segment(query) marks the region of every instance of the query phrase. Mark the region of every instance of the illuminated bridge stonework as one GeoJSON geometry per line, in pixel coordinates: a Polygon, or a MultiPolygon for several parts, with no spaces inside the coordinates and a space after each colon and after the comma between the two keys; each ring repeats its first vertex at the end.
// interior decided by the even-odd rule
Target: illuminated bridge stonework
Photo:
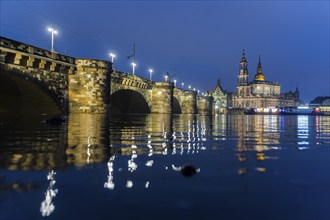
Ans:
{"type": "Polygon", "coordinates": [[[145,79],[135,75],[112,69],[112,63],[108,61],[88,59],[80,59],[71,57],[29,45],[6,38],[0,36],[0,56],[1,74],[13,75],[21,77],[32,82],[48,94],[50,98],[54,99],[58,105],[65,112],[105,113],[110,111],[132,113],[161,113],[170,114],[174,113],[191,114],[209,114],[211,109],[209,97],[198,97],[196,92],[175,88],[173,82],[156,82],[145,79]]]}

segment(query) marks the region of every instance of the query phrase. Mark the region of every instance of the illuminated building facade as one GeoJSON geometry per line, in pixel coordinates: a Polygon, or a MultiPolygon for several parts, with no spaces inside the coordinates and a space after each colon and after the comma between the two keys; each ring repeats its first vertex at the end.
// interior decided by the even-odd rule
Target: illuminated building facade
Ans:
{"type": "Polygon", "coordinates": [[[207,96],[211,97],[213,98],[212,107],[212,114],[222,114],[227,113],[227,95],[226,91],[223,90],[220,79],[218,79],[216,87],[214,90],[211,90],[207,91],[207,96]]]}
{"type": "Polygon", "coordinates": [[[255,75],[253,81],[249,82],[248,63],[245,54],[244,49],[240,63],[240,67],[238,76],[237,93],[232,94],[231,97],[229,108],[239,109],[252,108],[262,108],[275,107],[296,106],[299,99],[299,94],[298,89],[291,97],[289,93],[285,93],[281,94],[281,87],[279,83],[265,80],[265,76],[262,70],[262,65],[260,61],[260,55],[256,74],[255,75]]]}
{"type": "Polygon", "coordinates": [[[320,111],[325,114],[330,115],[330,96],[321,96],[317,97],[313,100],[310,102],[310,106],[319,108],[320,111]]]}
{"type": "Polygon", "coordinates": [[[300,100],[299,95],[299,91],[297,86],[296,89],[294,92],[290,91],[285,93],[281,93],[280,106],[287,107],[292,107],[297,106],[304,103],[300,100]]]}

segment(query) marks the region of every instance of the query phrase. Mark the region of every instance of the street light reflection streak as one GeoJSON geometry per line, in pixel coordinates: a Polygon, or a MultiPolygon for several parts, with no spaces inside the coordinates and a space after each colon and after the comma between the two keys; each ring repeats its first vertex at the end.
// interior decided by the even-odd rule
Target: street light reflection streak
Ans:
{"type": "Polygon", "coordinates": [[[147,146],[149,149],[148,157],[152,156],[153,154],[153,146],[152,148],[150,137],[151,139],[151,135],[148,135],[148,140],[149,138],[147,146]]]}
{"type": "Polygon", "coordinates": [[[107,164],[108,170],[108,178],[107,182],[104,183],[104,188],[109,188],[107,189],[113,190],[115,186],[113,179],[113,165],[115,157],[116,156],[111,156],[107,164]]]}
{"type": "Polygon", "coordinates": [[[145,185],[145,188],[149,188],[149,186],[150,182],[148,180],[145,185]]]}
{"type": "Polygon", "coordinates": [[[45,194],[45,198],[42,202],[40,207],[40,211],[42,216],[49,216],[54,212],[55,208],[55,207],[52,201],[56,196],[57,192],[58,194],[58,189],[54,189],[54,186],[56,182],[55,179],[55,175],[57,173],[52,170],[48,172],[47,178],[49,181],[49,185],[47,190],[45,194]]]}
{"type": "Polygon", "coordinates": [[[89,164],[90,160],[91,153],[90,152],[90,145],[91,147],[90,141],[90,137],[88,137],[87,144],[88,142],[87,149],[87,164],[89,164]]]}
{"type": "MultiPolygon", "coordinates": [[[[135,158],[136,160],[137,156],[136,151],[134,150],[132,150],[132,155],[130,160],[128,160],[128,171],[132,172],[136,170],[138,166],[134,161],[135,158]]],[[[136,149],[137,147],[136,145],[132,145],[131,147],[132,149],[136,149]]]]}
{"type": "Polygon", "coordinates": [[[150,160],[146,162],[148,163],[144,164],[149,167],[152,167],[154,161],[152,160],[150,160]]]}
{"type": "Polygon", "coordinates": [[[127,180],[126,185],[127,188],[132,188],[133,186],[133,182],[131,180],[127,180]]]}
{"type": "Polygon", "coordinates": [[[173,145],[172,155],[176,154],[176,144],[174,142],[173,145]]]}

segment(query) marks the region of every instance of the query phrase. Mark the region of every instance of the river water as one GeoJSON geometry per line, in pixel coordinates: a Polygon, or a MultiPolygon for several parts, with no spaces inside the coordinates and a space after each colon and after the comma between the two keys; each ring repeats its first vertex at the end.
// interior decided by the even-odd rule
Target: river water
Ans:
{"type": "Polygon", "coordinates": [[[121,115],[111,116],[99,114],[74,114],[67,117],[66,122],[60,125],[50,125],[43,122],[48,116],[31,115],[17,116],[1,114],[0,122],[0,219],[191,219],[330,219],[330,116],[220,115],[216,116],[180,115],[121,115]],[[192,172],[183,172],[188,166],[192,172]]]}

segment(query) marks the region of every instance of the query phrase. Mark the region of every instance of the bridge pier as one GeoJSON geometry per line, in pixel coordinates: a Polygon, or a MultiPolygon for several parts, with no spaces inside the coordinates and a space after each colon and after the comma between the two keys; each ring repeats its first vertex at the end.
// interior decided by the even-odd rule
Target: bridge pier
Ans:
{"type": "Polygon", "coordinates": [[[151,113],[168,114],[172,114],[172,110],[173,94],[174,84],[170,82],[155,82],[155,84],[152,90],[152,98],[151,109],[151,113]]]}
{"type": "Polygon", "coordinates": [[[197,102],[198,114],[205,115],[211,115],[212,113],[212,106],[213,98],[211,97],[210,97],[201,96],[197,97],[197,102]]]}
{"type": "Polygon", "coordinates": [[[69,93],[69,111],[72,112],[97,113],[105,113],[109,112],[110,108],[110,76],[112,65],[110,62],[97,60],[83,59],[75,59],[76,73],[72,75],[69,75],[69,83],[68,87],[69,93]]]}
{"type": "Polygon", "coordinates": [[[196,92],[192,91],[185,91],[184,96],[184,100],[182,104],[182,113],[185,114],[196,114],[197,110],[196,105],[196,92]]]}

